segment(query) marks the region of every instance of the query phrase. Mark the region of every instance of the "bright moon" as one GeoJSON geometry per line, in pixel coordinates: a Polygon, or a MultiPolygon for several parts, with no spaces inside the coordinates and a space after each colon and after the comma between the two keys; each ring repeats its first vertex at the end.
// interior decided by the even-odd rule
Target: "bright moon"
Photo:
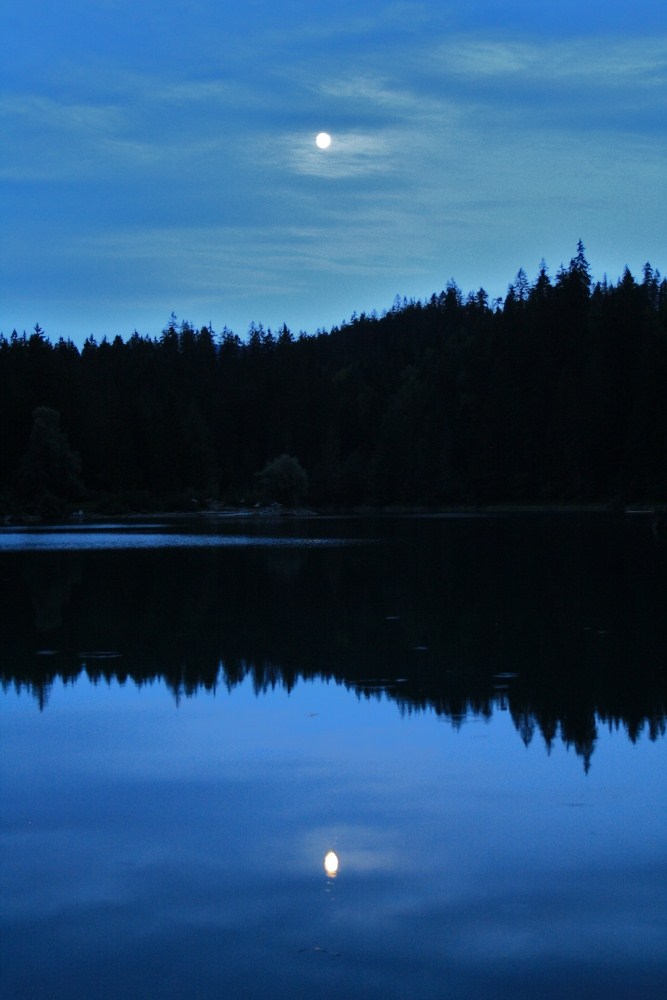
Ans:
{"type": "Polygon", "coordinates": [[[330,146],[331,142],[331,137],[328,133],[324,132],[320,132],[316,137],[315,142],[319,149],[326,149],[330,146]]]}

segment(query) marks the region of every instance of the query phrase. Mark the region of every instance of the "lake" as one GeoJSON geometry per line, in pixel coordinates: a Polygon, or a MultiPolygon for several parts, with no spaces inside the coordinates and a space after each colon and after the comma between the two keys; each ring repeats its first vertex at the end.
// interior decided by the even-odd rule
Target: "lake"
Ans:
{"type": "Polygon", "coordinates": [[[1,874],[0,993],[9,999],[234,998],[382,1000],[663,997],[667,971],[667,540],[654,537],[646,515],[552,514],[361,518],[187,519],[35,528],[13,527],[0,531],[1,874]]]}

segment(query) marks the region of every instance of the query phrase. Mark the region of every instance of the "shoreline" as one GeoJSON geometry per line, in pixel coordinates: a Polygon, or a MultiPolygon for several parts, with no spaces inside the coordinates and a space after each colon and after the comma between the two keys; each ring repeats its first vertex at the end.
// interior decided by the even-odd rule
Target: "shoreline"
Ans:
{"type": "Polygon", "coordinates": [[[217,505],[196,510],[171,510],[133,511],[113,514],[80,508],[61,518],[44,518],[37,515],[5,514],[0,527],[34,527],[96,524],[131,523],[143,520],[162,522],[172,519],[194,521],[286,520],[377,517],[426,518],[507,515],[557,515],[598,514],[628,516],[660,516],[667,509],[664,504],[637,502],[626,504],[597,502],[593,503],[511,503],[444,505],[433,506],[421,505],[388,505],[380,506],[362,505],[344,508],[329,507],[315,508],[275,504],[251,506],[217,505]]]}

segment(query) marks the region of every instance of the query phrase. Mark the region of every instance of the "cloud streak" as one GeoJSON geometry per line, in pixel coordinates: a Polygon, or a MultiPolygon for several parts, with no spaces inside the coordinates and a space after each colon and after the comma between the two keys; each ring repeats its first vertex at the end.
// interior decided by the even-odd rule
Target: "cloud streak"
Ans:
{"type": "Polygon", "coordinates": [[[464,36],[439,43],[435,50],[434,59],[441,72],[476,79],[506,77],[534,81],[546,81],[567,86],[586,84],[614,91],[629,86],[661,88],[667,83],[667,37],[577,39],[554,42],[509,42],[492,39],[480,40],[464,36]]]}

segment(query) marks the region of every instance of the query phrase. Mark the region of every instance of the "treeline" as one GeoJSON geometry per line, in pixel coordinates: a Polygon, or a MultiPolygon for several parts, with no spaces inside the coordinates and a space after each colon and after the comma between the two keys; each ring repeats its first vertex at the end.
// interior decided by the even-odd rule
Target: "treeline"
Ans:
{"type": "Polygon", "coordinates": [[[509,502],[664,502],[667,495],[667,281],[647,263],[639,280],[627,270],[616,283],[593,281],[581,242],[573,259],[551,279],[544,264],[532,283],[521,269],[502,300],[490,301],[483,289],[465,297],[453,281],[427,301],[397,300],[387,313],[355,315],[340,327],[311,336],[252,325],[245,341],[226,328],[220,334],[172,319],[159,338],[88,339],[80,351],[69,339],[52,344],[38,326],[31,334],[0,336],[0,489],[6,509],[92,504],[117,510],[215,500],[222,503],[252,502],[271,488],[271,477],[257,475],[277,456],[290,456],[311,505],[443,504],[509,502]]]}

